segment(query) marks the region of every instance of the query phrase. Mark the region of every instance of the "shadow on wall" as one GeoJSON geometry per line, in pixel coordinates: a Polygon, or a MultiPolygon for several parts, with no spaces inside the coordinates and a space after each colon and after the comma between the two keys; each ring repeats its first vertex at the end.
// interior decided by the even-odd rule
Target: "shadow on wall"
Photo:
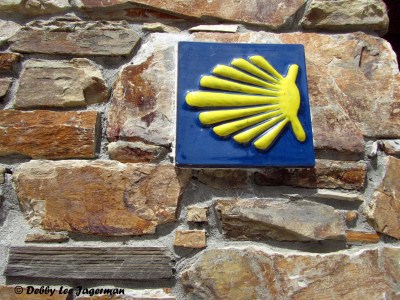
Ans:
{"type": "Polygon", "coordinates": [[[396,0],[383,0],[386,4],[388,9],[389,21],[389,30],[387,34],[382,38],[384,38],[391,43],[392,46],[397,55],[397,59],[399,62],[400,54],[400,1],[396,0]]]}

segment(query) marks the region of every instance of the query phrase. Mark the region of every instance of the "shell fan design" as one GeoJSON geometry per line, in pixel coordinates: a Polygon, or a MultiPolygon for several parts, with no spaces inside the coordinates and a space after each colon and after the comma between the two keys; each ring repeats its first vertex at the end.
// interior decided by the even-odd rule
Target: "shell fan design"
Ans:
{"type": "Polygon", "coordinates": [[[287,75],[283,77],[263,56],[252,56],[247,60],[240,58],[234,59],[230,66],[218,65],[212,70],[213,76],[203,76],[200,81],[200,86],[205,89],[190,92],[186,96],[186,103],[191,106],[206,110],[199,114],[199,121],[204,125],[211,125],[214,132],[217,136],[226,138],[232,136],[237,143],[244,144],[252,142],[255,147],[260,150],[267,150],[289,122],[298,141],[304,142],[306,138],[305,131],[297,116],[300,105],[300,94],[296,84],[296,80],[298,72],[298,66],[294,64],[289,67],[287,75]]]}

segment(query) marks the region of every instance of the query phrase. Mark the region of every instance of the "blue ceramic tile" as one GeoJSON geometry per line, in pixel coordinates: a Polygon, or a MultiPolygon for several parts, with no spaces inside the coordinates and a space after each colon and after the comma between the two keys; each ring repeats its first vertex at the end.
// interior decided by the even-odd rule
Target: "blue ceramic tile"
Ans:
{"type": "Polygon", "coordinates": [[[180,42],[178,56],[177,126],[176,133],[176,164],[182,166],[207,167],[264,167],[269,166],[292,167],[312,167],[315,162],[307,83],[304,49],[303,45],[261,44],[235,44],[180,42]],[[287,83],[292,78],[291,91],[287,83]],[[286,97],[280,95],[289,92],[286,97]],[[224,66],[213,69],[220,64],[224,66]]]}

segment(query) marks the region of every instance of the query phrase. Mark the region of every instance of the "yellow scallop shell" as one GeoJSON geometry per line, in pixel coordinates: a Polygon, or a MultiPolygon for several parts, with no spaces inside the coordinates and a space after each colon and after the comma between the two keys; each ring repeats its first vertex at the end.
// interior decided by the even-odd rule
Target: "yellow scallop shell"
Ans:
{"type": "Polygon", "coordinates": [[[263,56],[252,56],[247,60],[240,58],[234,59],[230,66],[218,65],[212,70],[213,76],[203,76],[200,81],[200,86],[206,89],[191,92],[187,94],[185,99],[187,104],[194,107],[208,109],[200,113],[199,118],[200,122],[205,125],[212,125],[214,133],[221,137],[228,137],[232,135],[234,140],[239,143],[244,144],[254,141],[254,145],[257,149],[264,150],[269,148],[289,122],[298,141],[303,142],[306,138],[305,132],[297,116],[300,105],[300,94],[296,82],[298,71],[298,65],[294,64],[290,66],[287,75],[283,77],[263,56]]]}

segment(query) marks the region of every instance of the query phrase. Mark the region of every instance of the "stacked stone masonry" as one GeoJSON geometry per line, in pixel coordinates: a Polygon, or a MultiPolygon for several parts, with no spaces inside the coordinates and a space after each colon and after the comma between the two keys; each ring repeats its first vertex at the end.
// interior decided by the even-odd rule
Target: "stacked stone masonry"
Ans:
{"type": "Polygon", "coordinates": [[[0,0],[0,299],[38,299],[33,290],[47,287],[55,289],[54,295],[42,294],[40,299],[235,299],[398,299],[400,295],[400,75],[395,52],[384,38],[389,22],[386,4],[380,0],[280,0],[276,1],[198,0],[179,1],[143,0],[0,0]],[[180,168],[174,165],[177,79],[177,46],[180,41],[227,43],[304,44],[316,160],[315,168],[238,168],[234,169],[180,168]],[[122,289],[125,295],[107,294],[122,289]]]}

